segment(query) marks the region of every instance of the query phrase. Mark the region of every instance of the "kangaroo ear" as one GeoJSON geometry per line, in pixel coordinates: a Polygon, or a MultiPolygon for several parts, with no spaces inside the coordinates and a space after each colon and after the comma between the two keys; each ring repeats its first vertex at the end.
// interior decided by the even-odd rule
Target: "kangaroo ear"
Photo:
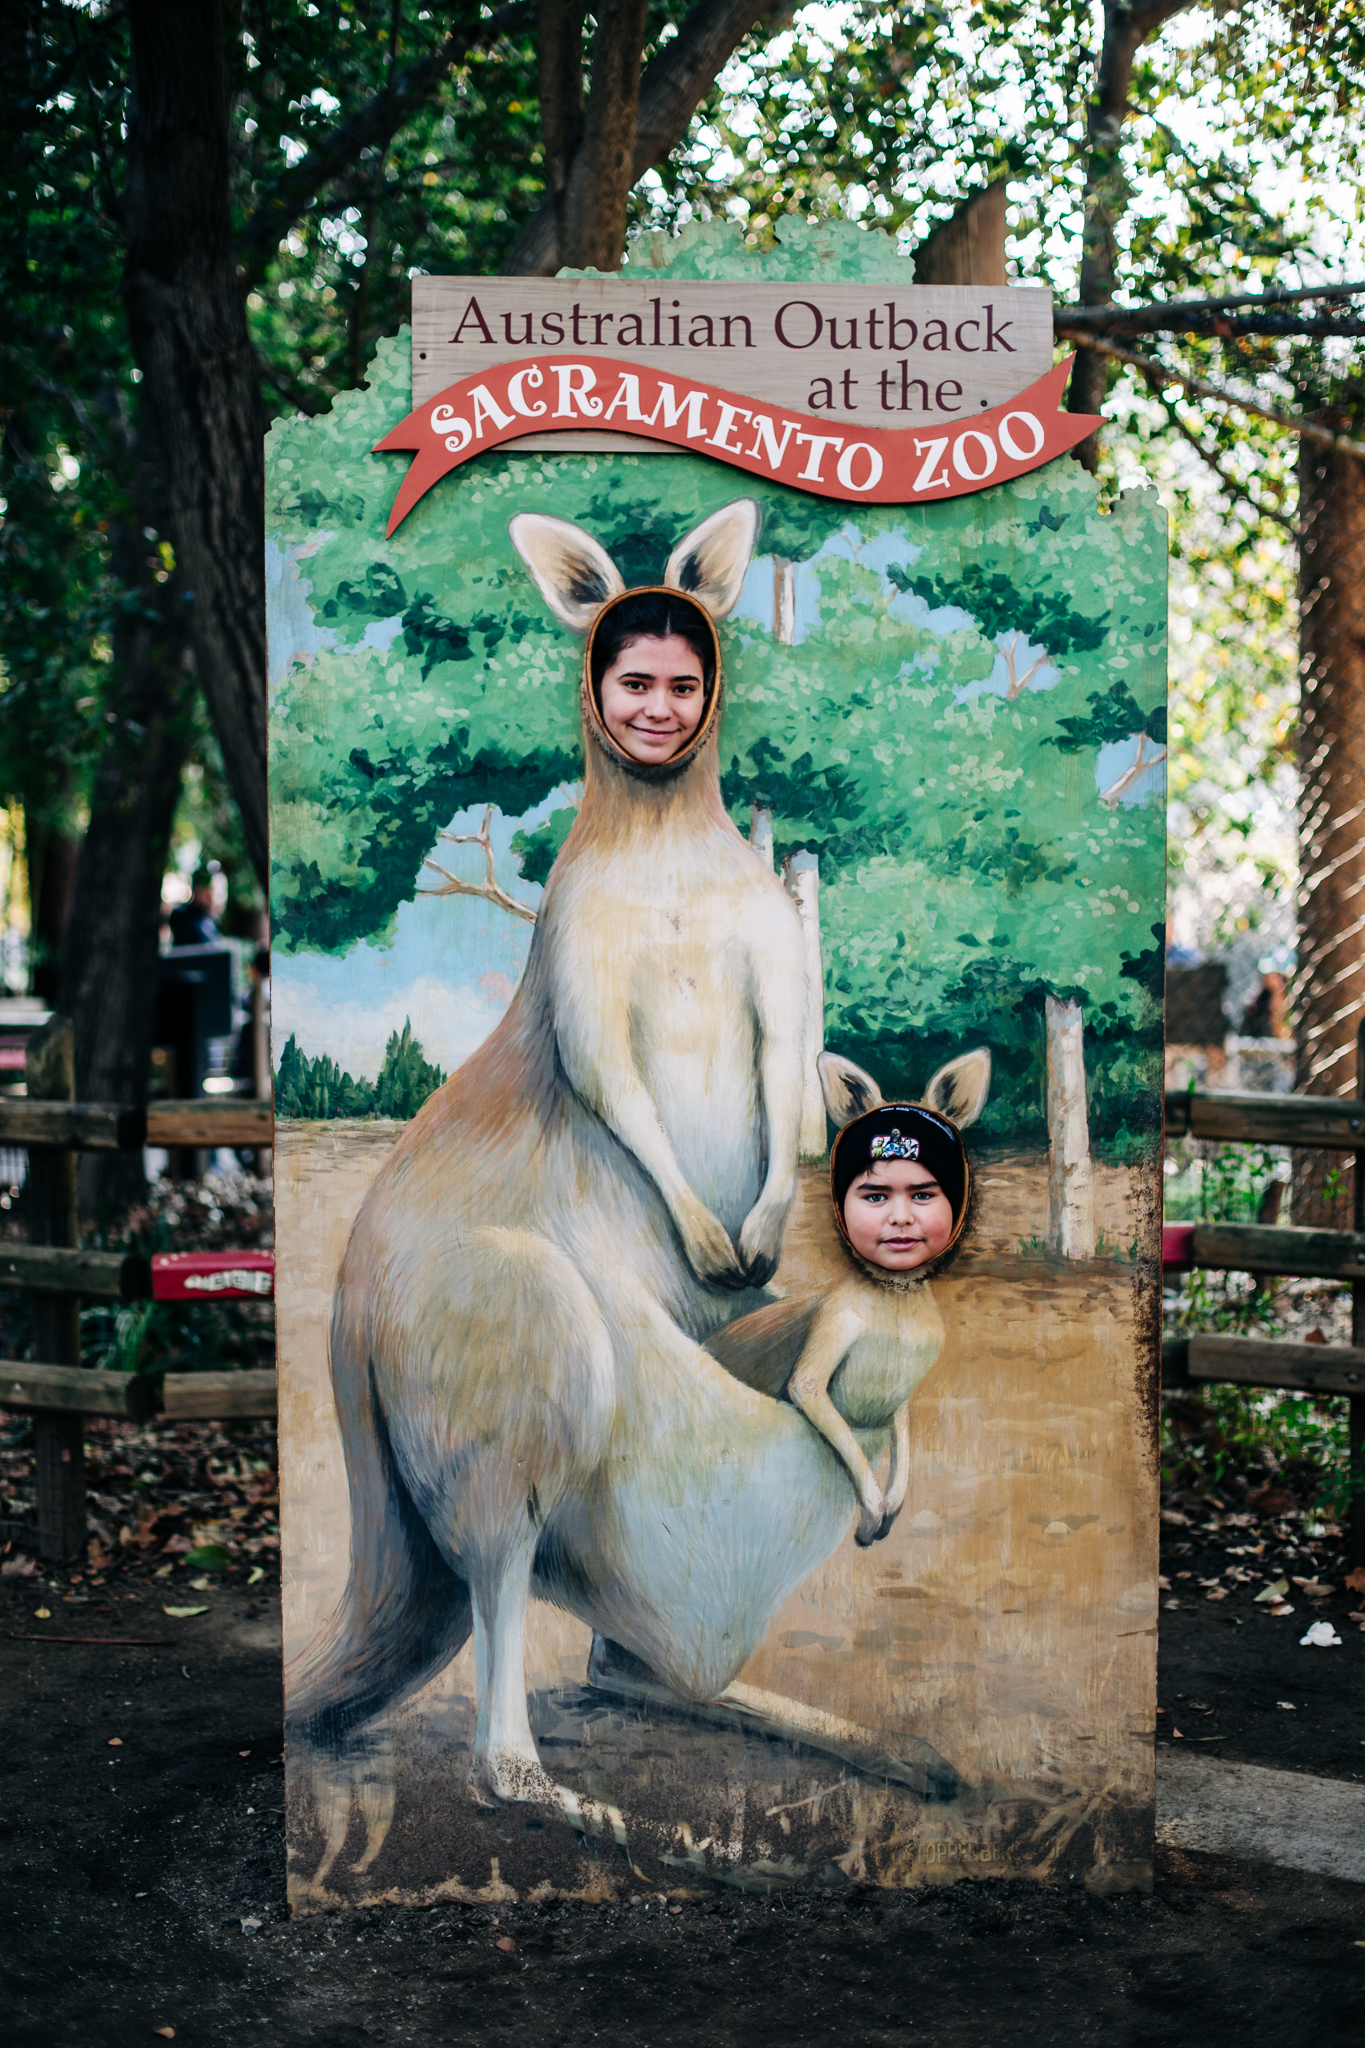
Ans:
{"type": "Polygon", "coordinates": [[[522,512],[509,521],[510,539],[528,567],[535,582],[554,614],[575,632],[586,633],[604,602],[624,592],[624,583],[616,567],[599,543],[570,523],[548,515],[522,512]]]}
{"type": "Polygon", "coordinates": [[[972,1051],[943,1066],[928,1083],[924,1097],[925,1104],[949,1119],[961,1129],[978,1119],[988,1098],[991,1075],[991,1055],[987,1048],[972,1051]]]}
{"type": "Polygon", "coordinates": [[[828,1115],[839,1130],[854,1118],[881,1105],[883,1100],[878,1084],[867,1072],[848,1059],[826,1050],[818,1056],[817,1066],[828,1115]]]}
{"type": "Polygon", "coordinates": [[[716,620],[727,615],[736,603],[755,547],[762,517],[758,502],[745,497],[732,502],[706,519],[674,549],[665,570],[664,584],[696,598],[716,620]]]}

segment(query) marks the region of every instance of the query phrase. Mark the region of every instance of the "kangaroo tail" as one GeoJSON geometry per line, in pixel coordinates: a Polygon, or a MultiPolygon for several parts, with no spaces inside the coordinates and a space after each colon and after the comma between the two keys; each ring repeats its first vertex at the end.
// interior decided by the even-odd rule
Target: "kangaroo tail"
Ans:
{"type": "Polygon", "coordinates": [[[443,1560],[399,1473],[384,1413],[375,1389],[366,1318],[351,1309],[343,1286],[332,1326],[332,1374],[349,1486],[351,1521],[351,1559],[345,1594],[326,1628],[285,1674],[289,1732],[318,1748],[339,1751],[382,1710],[416,1691],[457,1653],[472,1632],[472,1607],[467,1583],[443,1560]]]}

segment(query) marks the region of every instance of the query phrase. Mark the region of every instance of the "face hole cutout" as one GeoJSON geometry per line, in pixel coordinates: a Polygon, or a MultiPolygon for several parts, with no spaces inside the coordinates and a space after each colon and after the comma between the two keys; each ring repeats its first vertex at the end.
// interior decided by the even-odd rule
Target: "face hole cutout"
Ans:
{"type": "Polygon", "coordinates": [[[659,768],[691,755],[709,727],[717,698],[718,663],[714,626],[698,605],[668,590],[633,591],[605,609],[594,627],[589,649],[590,711],[613,751],[640,768],[659,768]]]}

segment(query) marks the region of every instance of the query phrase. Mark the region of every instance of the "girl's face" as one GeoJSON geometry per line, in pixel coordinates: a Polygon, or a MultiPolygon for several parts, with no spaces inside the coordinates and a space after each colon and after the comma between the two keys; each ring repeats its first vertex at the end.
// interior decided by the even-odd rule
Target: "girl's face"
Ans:
{"type": "Polygon", "coordinates": [[[934,1260],[948,1245],[954,1224],[952,1205],[927,1167],[911,1160],[874,1161],[850,1186],[844,1202],[844,1222],[850,1243],[865,1260],[890,1271],[908,1271],[934,1260]]]}
{"type": "Polygon", "coordinates": [[[700,725],[705,705],[702,663],[694,648],[679,635],[664,637],[641,637],[625,644],[602,677],[599,692],[602,720],[613,741],[631,758],[646,764],[664,763],[685,746],[700,725]]]}

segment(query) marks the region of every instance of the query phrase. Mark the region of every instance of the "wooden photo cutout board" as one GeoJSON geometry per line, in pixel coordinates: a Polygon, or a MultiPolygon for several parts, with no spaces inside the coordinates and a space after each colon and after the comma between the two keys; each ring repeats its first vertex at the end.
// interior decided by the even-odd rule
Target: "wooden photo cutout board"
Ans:
{"type": "MultiPolygon", "coordinates": [[[[1095,481],[1068,456],[942,502],[870,504],[824,497],[693,452],[490,450],[444,474],[385,538],[406,458],[372,451],[414,405],[408,338],[381,344],[366,388],[270,432],[268,489],[278,1280],[291,1899],[296,1907],[862,1882],[896,1886],[1008,1874],[1115,1889],[1151,1883],[1155,1675],[1166,523],[1152,491],[1100,509],[1095,481]],[[828,1143],[846,1118],[925,1100],[965,1133],[975,1198],[952,1264],[924,1284],[887,1286],[851,1258],[833,1217],[828,1143]],[[614,591],[691,590],[715,621],[722,668],[678,757],[641,767],[581,700],[585,630],[614,591]]],[[[884,237],[822,227],[759,259],[721,227],[647,247],[668,284],[776,282],[821,305],[917,296],[884,237]]]]}

